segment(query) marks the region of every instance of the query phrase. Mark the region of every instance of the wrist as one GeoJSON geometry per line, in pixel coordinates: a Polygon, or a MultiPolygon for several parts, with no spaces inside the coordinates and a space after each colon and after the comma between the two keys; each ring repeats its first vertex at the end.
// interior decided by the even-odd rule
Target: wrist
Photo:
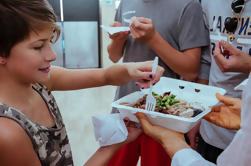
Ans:
{"type": "Polygon", "coordinates": [[[248,75],[251,71],[251,57],[249,55],[248,68],[247,73],[248,75]]]}
{"type": "Polygon", "coordinates": [[[112,39],[111,43],[109,44],[107,48],[108,48],[108,52],[112,52],[112,50],[119,50],[117,49],[122,50],[126,40],[118,40],[112,39]]]}
{"type": "Polygon", "coordinates": [[[154,31],[154,32],[151,38],[150,38],[146,41],[147,45],[149,45],[151,47],[156,44],[157,44],[157,43],[159,40],[160,36],[158,32],[154,31]]]}
{"type": "Polygon", "coordinates": [[[113,46],[114,45],[119,46],[123,46],[124,45],[126,40],[128,39],[126,38],[122,38],[124,39],[112,39],[113,46]]]}
{"type": "Polygon", "coordinates": [[[242,69],[238,71],[240,72],[248,74],[251,72],[251,59],[249,56],[249,59],[245,62],[241,64],[240,69],[242,69]]]}
{"type": "Polygon", "coordinates": [[[251,72],[251,56],[250,56],[247,54],[243,52],[241,52],[240,56],[244,57],[243,58],[242,62],[241,60],[238,67],[236,70],[236,71],[248,74],[251,72]]]}
{"type": "Polygon", "coordinates": [[[130,67],[130,63],[123,63],[121,64],[113,65],[105,69],[104,74],[105,72],[104,76],[106,81],[105,80],[105,85],[111,85],[120,86],[127,83],[133,79],[132,73],[130,69],[133,67],[130,67]]]}
{"type": "Polygon", "coordinates": [[[191,148],[186,142],[184,138],[184,135],[183,138],[175,138],[163,140],[161,141],[162,143],[162,145],[165,150],[168,154],[171,159],[175,154],[177,152],[183,149],[187,148],[191,148]]]}
{"type": "Polygon", "coordinates": [[[107,151],[115,153],[116,152],[121,148],[123,148],[121,147],[125,144],[121,143],[119,143],[117,144],[110,145],[108,146],[100,147],[98,150],[98,151],[103,152],[103,151],[107,152],[107,151]]]}

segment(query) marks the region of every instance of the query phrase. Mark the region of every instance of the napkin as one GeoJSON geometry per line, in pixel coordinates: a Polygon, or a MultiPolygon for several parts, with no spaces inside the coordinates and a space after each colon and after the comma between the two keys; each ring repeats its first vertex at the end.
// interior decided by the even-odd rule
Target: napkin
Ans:
{"type": "Polygon", "coordinates": [[[128,135],[128,132],[124,122],[119,113],[115,114],[111,114],[103,116],[93,116],[92,119],[96,141],[99,141],[100,146],[106,146],[118,143],[125,141],[128,135]]]}
{"type": "Polygon", "coordinates": [[[112,35],[119,32],[130,31],[130,28],[128,27],[123,27],[125,26],[121,27],[113,27],[101,25],[100,27],[102,28],[110,34],[112,35]]]}

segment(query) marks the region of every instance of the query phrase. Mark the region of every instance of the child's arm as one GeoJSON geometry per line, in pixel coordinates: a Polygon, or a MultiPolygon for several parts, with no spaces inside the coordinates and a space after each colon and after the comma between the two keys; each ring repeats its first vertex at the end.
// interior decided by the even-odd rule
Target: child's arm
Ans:
{"type": "Polygon", "coordinates": [[[106,166],[110,160],[114,155],[123,145],[124,144],[117,144],[109,146],[105,147],[102,147],[98,149],[84,165],[85,166],[106,166]]]}
{"type": "Polygon", "coordinates": [[[125,125],[127,126],[128,134],[127,139],[123,142],[104,147],[100,147],[88,160],[85,164],[84,166],[106,166],[111,159],[114,155],[120,148],[128,143],[133,141],[141,135],[142,131],[142,129],[136,127],[136,123],[131,121],[128,120],[130,119],[126,119],[125,125]]]}
{"type": "MultiPolygon", "coordinates": [[[[131,63],[126,63],[118,65],[114,65],[110,67],[103,69],[90,69],[74,70],[66,69],[58,67],[51,67],[51,77],[49,81],[44,84],[51,90],[72,90],[88,88],[101,86],[108,85],[117,85],[117,86],[125,84],[132,80],[153,80],[153,82],[157,82],[160,78],[164,70],[162,67],[158,67],[157,71],[154,77],[150,78],[152,67],[153,62],[147,61],[149,62],[131,63]]],[[[138,82],[139,86],[143,87],[147,86],[146,82],[138,82]]]]}

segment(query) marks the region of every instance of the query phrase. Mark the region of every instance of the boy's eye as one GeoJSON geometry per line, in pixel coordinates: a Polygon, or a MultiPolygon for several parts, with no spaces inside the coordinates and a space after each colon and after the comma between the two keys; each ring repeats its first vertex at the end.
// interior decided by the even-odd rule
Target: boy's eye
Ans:
{"type": "Polygon", "coordinates": [[[36,47],[33,48],[36,50],[41,50],[43,47],[43,45],[36,47]]]}

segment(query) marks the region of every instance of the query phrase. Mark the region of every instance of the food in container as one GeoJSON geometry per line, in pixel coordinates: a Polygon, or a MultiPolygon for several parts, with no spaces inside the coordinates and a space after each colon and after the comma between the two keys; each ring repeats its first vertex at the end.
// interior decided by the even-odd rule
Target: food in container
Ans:
{"type": "MultiPolygon", "coordinates": [[[[203,109],[193,107],[192,103],[190,103],[184,100],[178,99],[177,100],[176,95],[171,94],[170,90],[169,92],[166,92],[162,95],[156,94],[158,93],[153,92],[153,96],[155,97],[156,101],[156,106],[154,111],[156,112],[173,115],[187,118],[191,118],[194,117],[203,111],[203,109]]],[[[146,96],[148,95],[144,95],[144,96],[137,101],[137,102],[132,105],[131,106],[135,108],[145,109],[146,100],[146,96]]],[[[119,104],[124,104],[122,103],[121,103],[119,104]]]]}
{"type": "Polygon", "coordinates": [[[212,106],[218,103],[215,94],[218,93],[224,95],[226,91],[221,88],[195,83],[164,77],[162,77],[158,83],[153,87],[153,91],[158,94],[163,94],[166,92],[170,92],[170,95],[175,95],[175,99],[185,101],[194,108],[197,109],[202,110],[202,112],[194,116],[190,117],[179,116],[175,115],[162,113],[153,111],[147,111],[141,108],[136,108],[132,107],[138,100],[144,97],[147,93],[147,89],[140,91],[135,92],[123,97],[120,99],[112,103],[112,106],[118,109],[122,118],[127,117],[133,121],[138,122],[138,120],[134,114],[137,112],[142,112],[146,114],[152,124],[161,126],[184,133],[188,132],[191,129],[202,119],[202,117],[209,113],[212,106]]]}

